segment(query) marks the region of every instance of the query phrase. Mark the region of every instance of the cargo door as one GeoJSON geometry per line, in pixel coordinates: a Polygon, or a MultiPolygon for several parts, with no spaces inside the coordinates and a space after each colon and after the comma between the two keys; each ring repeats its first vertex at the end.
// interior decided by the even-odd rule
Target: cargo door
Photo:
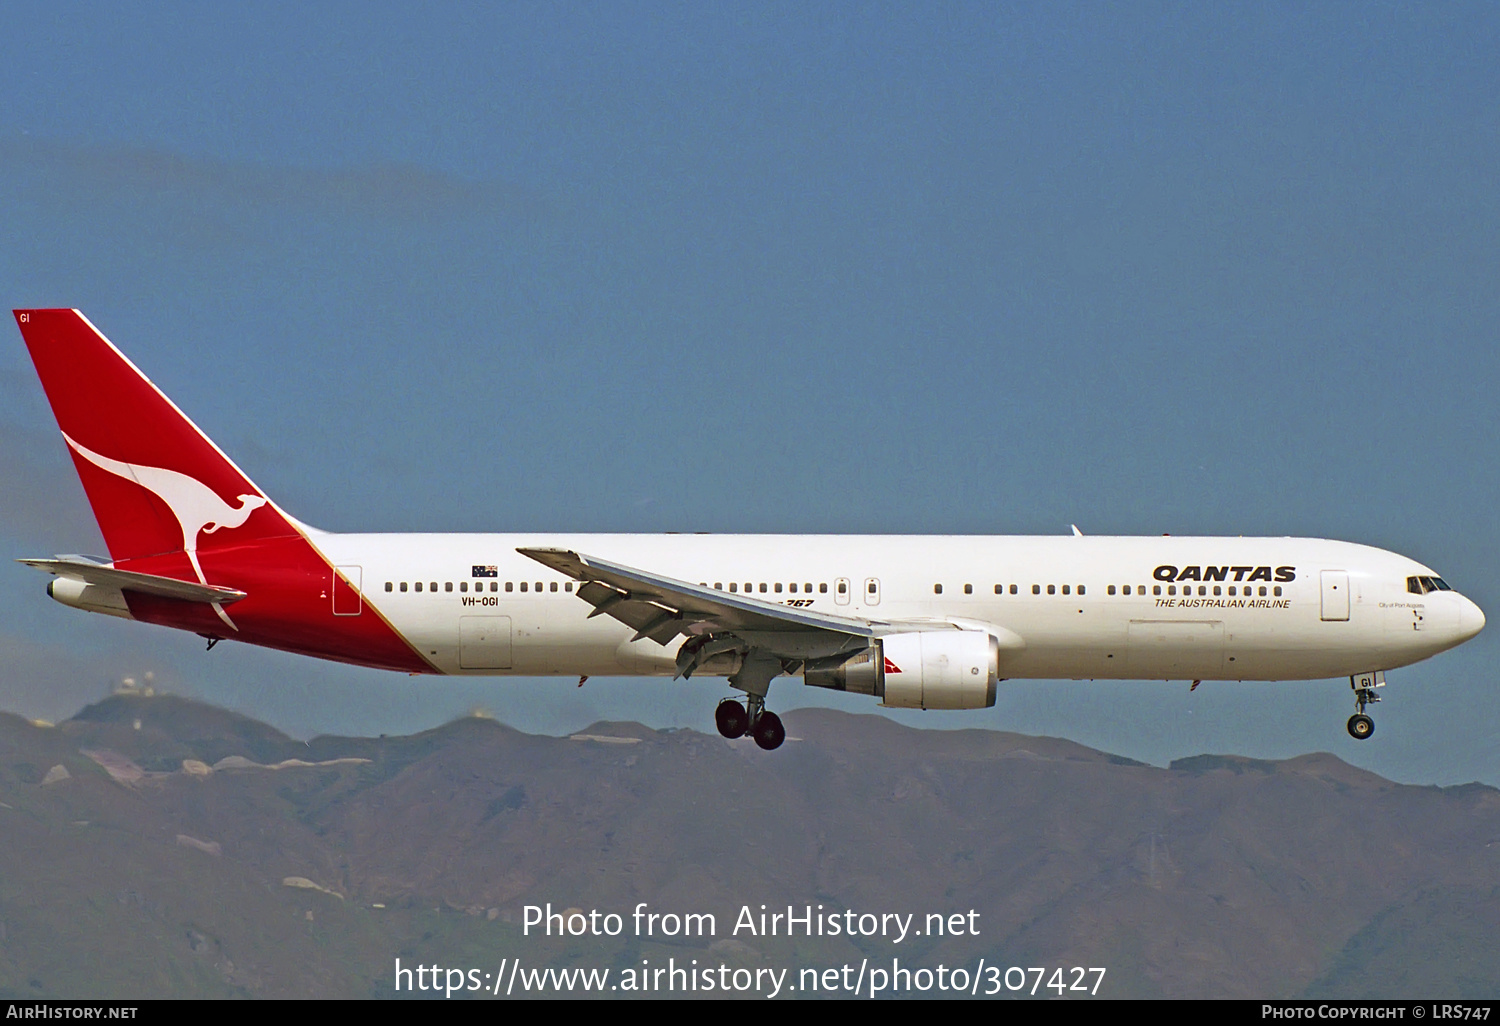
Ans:
{"type": "Polygon", "coordinates": [[[512,641],[511,620],[510,616],[461,616],[460,621],[460,667],[466,669],[511,669],[511,647],[512,641]]]}
{"type": "Polygon", "coordinates": [[[1350,608],[1348,572],[1344,571],[1324,570],[1321,574],[1321,618],[1325,621],[1348,621],[1350,608]]]}
{"type": "Polygon", "coordinates": [[[1223,674],[1225,647],[1224,624],[1220,621],[1155,621],[1133,620],[1128,624],[1127,643],[1127,665],[1131,673],[1143,679],[1220,679],[1223,674]]]}

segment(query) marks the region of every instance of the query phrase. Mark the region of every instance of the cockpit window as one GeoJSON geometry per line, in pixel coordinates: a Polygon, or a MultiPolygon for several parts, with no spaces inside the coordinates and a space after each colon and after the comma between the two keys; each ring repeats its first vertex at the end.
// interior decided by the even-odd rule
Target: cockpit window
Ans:
{"type": "Polygon", "coordinates": [[[1449,591],[1454,589],[1439,577],[1429,576],[1412,576],[1407,578],[1407,591],[1413,594],[1422,595],[1434,591],[1449,591]]]}

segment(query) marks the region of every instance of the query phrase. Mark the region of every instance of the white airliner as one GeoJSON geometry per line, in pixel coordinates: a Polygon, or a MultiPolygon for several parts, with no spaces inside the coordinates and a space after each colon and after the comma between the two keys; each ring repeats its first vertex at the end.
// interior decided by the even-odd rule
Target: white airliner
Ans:
{"type": "Polygon", "coordinates": [[[80,313],[73,310],[17,310],[18,322],[112,557],[67,556],[21,561],[53,574],[49,595],[72,607],[193,631],[213,645],[226,638],[370,667],[429,674],[724,676],[746,699],[725,699],[715,713],[720,733],[776,749],[785,731],[764,700],[774,678],[800,673],[805,684],[868,695],[893,708],[966,709],[993,706],[998,682],[1013,678],[1295,680],[1349,676],[1356,704],[1348,733],[1367,739],[1374,725],[1364,711],[1389,670],[1428,658],[1478,634],[1485,615],[1430,568],[1401,555],[1354,543],[1302,538],[1172,537],[839,536],[396,534],[331,534],[298,522],[262,492],[80,313]]]}

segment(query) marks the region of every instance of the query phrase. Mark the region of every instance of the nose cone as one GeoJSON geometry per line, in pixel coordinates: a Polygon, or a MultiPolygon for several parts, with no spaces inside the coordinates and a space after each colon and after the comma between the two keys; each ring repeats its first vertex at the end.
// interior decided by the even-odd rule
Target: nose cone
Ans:
{"type": "Polygon", "coordinates": [[[1459,633],[1461,641],[1465,641],[1475,636],[1484,628],[1486,621],[1484,613],[1474,602],[1465,597],[1463,597],[1459,620],[1459,633]]]}

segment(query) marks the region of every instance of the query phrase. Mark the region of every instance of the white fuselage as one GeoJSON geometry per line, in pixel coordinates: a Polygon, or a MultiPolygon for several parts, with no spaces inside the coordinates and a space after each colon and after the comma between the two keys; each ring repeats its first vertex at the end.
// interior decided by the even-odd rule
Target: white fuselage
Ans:
{"type": "Polygon", "coordinates": [[[359,615],[380,615],[442,673],[488,675],[671,675],[680,638],[663,647],[607,616],[598,616],[572,592],[573,581],[517,552],[523,546],[565,547],[693,583],[871,621],[938,621],[999,628],[1018,641],[1003,650],[999,675],[1010,678],[1291,680],[1335,677],[1407,665],[1452,647],[1480,631],[1485,619],[1477,606],[1455,591],[1411,592],[1407,578],[1435,572],[1396,553],[1347,542],[1297,538],[1143,537],[330,534],[310,531],[311,541],[364,593],[359,615]]]}

